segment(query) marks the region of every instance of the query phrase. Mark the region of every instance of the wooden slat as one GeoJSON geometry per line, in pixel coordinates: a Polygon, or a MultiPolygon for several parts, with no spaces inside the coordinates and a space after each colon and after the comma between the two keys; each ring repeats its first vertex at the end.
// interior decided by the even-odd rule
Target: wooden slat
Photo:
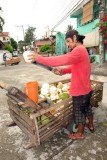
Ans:
{"type": "MultiPolygon", "coordinates": [[[[40,137],[45,136],[43,135],[48,134],[48,132],[53,132],[53,131],[56,127],[60,126],[66,122],[69,121],[67,120],[72,118],[72,113],[70,113],[63,118],[57,123],[54,123],[51,127],[50,125],[49,130],[47,129],[43,130],[45,131],[40,132],[40,137]]],[[[48,128],[48,127],[47,126],[47,128],[48,128]]]]}
{"type": "Polygon", "coordinates": [[[67,83],[71,81],[71,79],[66,79],[64,80],[60,80],[49,84],[55,84],[55,86],[58,82],[62,82],[63,84],[67,83]]]}
{"type": "Polygon", "coordinates": [[[34,123],[33,119],[32,119],[22,111],[16,106],[15,105],[13,101],[11,100],[12,101],[8,100],[7,100],[9,107],[9,109],[13,110],[18,116],[19,114],[19,118],[20,116],[25,122],[26,120],[26,124],[27,123],[33,128],[34,127],[34,123]]]}
{"type": "Polygon", "coordinates": [[[35,137],[36,136],[32,134],[23,126],[22,125],[20,122],[19,120],[18,122],[18,120],[15,116],[10,113],[10,115],[12,119],[18,126],[29,138],[34,139],[35,137]]]}
{"type": "MultiPolygon", "coordinates": [[[[9,99],[14,101],[15,105],[16,103],[18,107],[19,106],[18,103],[23,103],[20,101],[20,100],[13,96],[9,94],[5,94],[9,97],[9,99]]],[[[27,109],[28,108],[31,113],[37,112],[36,111],[36,109],[30,108],[30,106],[25,104],[24,102],[23,104],[21,104],[21,107],[25,109],[26,108],[27,109]]]]}
{"type": "Polygon", "coordinates": [[[68,114],[68,112],[72,113],[72,109],[74,108],[70,107],[72,108],[65,108],[61,110],[60,110],[54,114],[56,115],[57,114],[62,111],[64,113],[62,114],[60,113],[59,116],[55,117],[57,116],[52,115],[52,120],[50,115],[49,119],[50,117],[50,123],[49,123],[45,125],[40,125],[39,130],[39,132],[50,126],[54,123],[59,123],[57,122],[61,121],[61,118],[66,115],[66,111],[68,114]]]}
{"type": "Polygon", "coordinates": [[[37,140],[36,138],[37,142],[37,145],[40,145],[40,141],[39,130],[37,120],[35,116],[35,115],[32,114],[33,120],[34,118],[35,126],[35,130],[37,137],[36,135],[37,140]]]}
{"type": "Polygon", "coordinates": [[[62,101],[58,103],[51,105],[50,108],[44,109],[42,109],[36,113],[35,114],[36,117],[38,117],[52,110],[57,108],[58,107],[62,106],[63,105],[69,104],[70,106],[72,103],[72,101],[71,96],[70,98],[64,101],[62,101]]]}
{"type": "Polygon", "coordinates": [[[18,116],[13,110],[9,109],[10,113],[10,117],[11,115],[14,116],[22,125],[23,126],[32,134],[35,134],[35,128],[30,126],[22,119],[20,119],[22,118],[18,116]]]}
{"type": "MultiPolygon", "coordinates": [[[[48,139],[54,134],[62,128],[62,127],[63,126],[59,125],[57,126],[52,130],[51,131],[51,132],[46,133],[48,134],[44,134],[41,138],[40,136],[40,140],[41,142],[47,140],[48,139]]],[[[68,122],[70,119],[69,117],[68,122]]],[[[66,121],[65,120],[65,122],[66,122],[66,121]]]]}
{"type": "Polygon", "coordinates": [[[38,101],[38,105],[39,104],[43,102],[48,100],[45,98],[39,97],[38,101]]]}

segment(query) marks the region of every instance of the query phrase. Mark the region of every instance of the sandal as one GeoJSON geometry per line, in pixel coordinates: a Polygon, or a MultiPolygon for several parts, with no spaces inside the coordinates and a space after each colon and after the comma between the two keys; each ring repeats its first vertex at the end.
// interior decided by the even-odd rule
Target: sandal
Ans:
{"type": "Polygon", "coordinates": [[[89,124],[87,124],[87,126],[90,132],[93,133],[95,131],[93,127],[89,127],[89,124]]]}
{"type": "Polygon", "coordinates": [[[69,134],[68,137],[69,138],[73,140],[75,140],[84,139],[84,137],[85,139],[84,134],[78,133],[71,133],[73,134],[69,134]]]}

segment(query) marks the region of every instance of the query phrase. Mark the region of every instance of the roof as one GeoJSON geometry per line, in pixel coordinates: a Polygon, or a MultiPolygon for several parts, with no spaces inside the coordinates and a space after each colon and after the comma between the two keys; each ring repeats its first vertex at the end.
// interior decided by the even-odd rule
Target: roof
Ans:
{"type": "MultiPolygon", "coordinates": [[[[36,45],[38,46],[42,46],[46,44],[52,45],[50,44],[52,43],[50,39],[44,39],[42,40],[36,40],[36,45]]],[[[56,39],[53,39],[53,43],[55,40],[56,39]]]]}
{"type": "Polygon", "coordinates": [[[39,46],[41,46],[47,44],[51,44],[51,41],[50,41],[38,40],[40,41],[36,41],[36,45],[39,46]]]}
{"type": "Polygon", "coordinates": [[[0,36],[9,36],[9,32],[0,32],[0,36]]]}

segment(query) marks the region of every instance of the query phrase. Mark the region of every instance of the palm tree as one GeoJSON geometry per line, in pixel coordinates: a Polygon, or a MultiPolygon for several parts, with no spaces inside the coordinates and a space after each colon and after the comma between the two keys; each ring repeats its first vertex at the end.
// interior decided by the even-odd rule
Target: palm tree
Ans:
{"type": "MultiPolygon", "coordinates": [[[[0,32],[4,31],[3,30],[3,27],[4,23],[5,23],[3,18],[2,18],[0,14],[0,32]]],[[[2,8],[0,6],[0,11],[2,11],[2,8]]]]}
{"type": "Polygon", "coordinates": [[[67,27],[66,32],[71,31],[69,30],[73,30],[73,26],[69,24],[67,27]]]}

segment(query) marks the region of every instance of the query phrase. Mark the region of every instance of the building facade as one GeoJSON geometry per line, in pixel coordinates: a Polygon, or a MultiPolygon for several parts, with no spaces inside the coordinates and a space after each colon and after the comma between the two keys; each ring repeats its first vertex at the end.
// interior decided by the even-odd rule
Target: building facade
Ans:
{"type": "Polygon", "coordinates": [[[5,44],[11,44],[9,32],[0,32],[0,40],[5,44]]]}
{"type": "MultiPolygon", "coordinates": [[[[90,51],[91,53],[95,55],[96,60],[98,63],[100,59],[99,58],[99,27],[97,27],[97,25],[99,22],[99,7],[98,0],[84,0],[84,2],[83,0],[79,6],[77,5],[76,9],[71,13],[70,17],[73,18],[77,18],[77,29],[79,33],[86,36],[84,42],[85,47],[87,47],[90,51]]],[[[105,7],[107,10],[107,1],[105,1],[106,5],[105,3],[105,7]]],[[[107,54],[104,56],[106,56],[105,58],[107,61],[107,54]]]]}

